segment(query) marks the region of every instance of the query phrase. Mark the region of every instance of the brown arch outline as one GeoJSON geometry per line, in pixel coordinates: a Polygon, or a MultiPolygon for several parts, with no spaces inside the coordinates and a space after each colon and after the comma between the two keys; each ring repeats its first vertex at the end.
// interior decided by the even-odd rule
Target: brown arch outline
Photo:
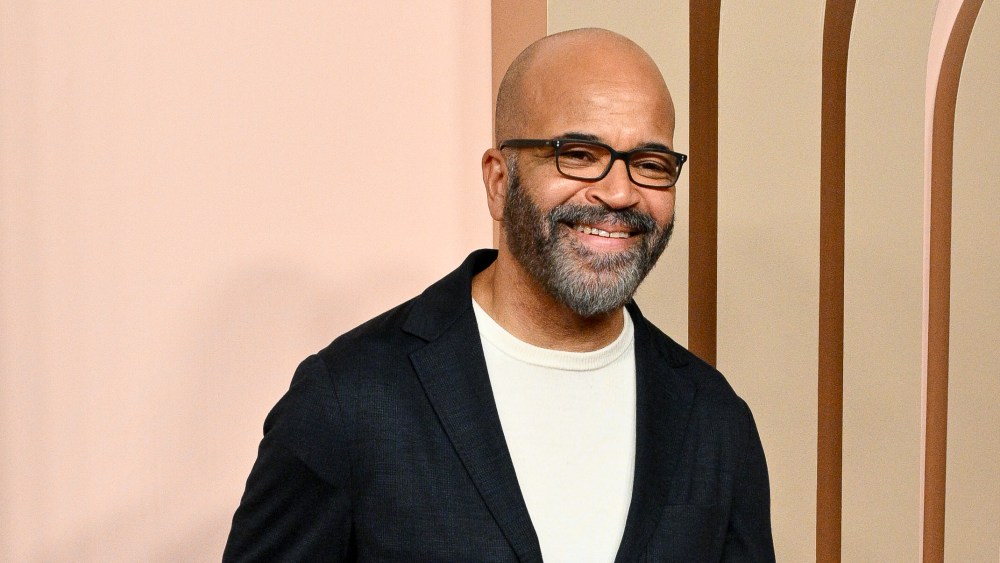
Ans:
{"type": "Polygon", "coordinates": [[[825,7],[822,54],[822,80],[820,186],[820,278],[819,282],[817,480],[816,552],[818,562],[837,562],[841,560],[842,540],[842,492],[844,306],[846,95],[849,44],[856,0],[828,0],[825,7]]]}
{"type": "MultiPolygon", "coordinates": [[[[495,117],[496,99],[500,84],[508,67],[522,50],[535,41],[547,35],[547,0],[491,0],[491,52],[492,82],[491,115],[495,117]]],[[[493,246],[497,247],[499,240],[499,222],[493,221],[493,246]]]]}
{"type": "Polygon", "coordinates": [[[496,97],[500,83],[509,65],[524,48],[547,34],[547,0],[491,0],[491,47],[492,69],[492,106],[495,111],[496,97]]]}
{"type": "Polygon", "coordinates": [[[690,230],[689,245],[688,346],[691,351],[712,365],[716,365],[717,347],[717,243],[718,221],[718,123],[719,43],[721,0],[691,0],[689,11],[690,51],[689,115],[692,125],[689,138],[692,161],[689,167],[689,216],[690,230]]]}
{"type": "Polygon", "coordinates": [[[928,62],[928,92],[933,92],[933,99],[928,101],[928,175],[925,181],[926,218],[925,222],[924,325],[924,400],[921,514],[922,554],[920,559],[925,562],[944,562],[944,548],[947,439],[951,250],[952,190],[954,129],[956,101],[962,68],[970,37],[983,0],[962,0],[951,25],[941,19],[952,15],[942,3],[938,6],[932,41],[941,33],[947,34],[943,55],[939,62],[931,58],[928,62]]]}

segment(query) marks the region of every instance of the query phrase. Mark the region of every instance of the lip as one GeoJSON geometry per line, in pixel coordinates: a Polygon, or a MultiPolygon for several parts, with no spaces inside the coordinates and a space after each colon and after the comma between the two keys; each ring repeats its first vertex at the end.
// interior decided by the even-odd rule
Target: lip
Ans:
{"type": "Polygon", "coordinates": [[[563,225],[586,247],[592,250],[602,252],[614,252],[626,250],[634,244],[638,234],[639,234],[621,226],[608,223],[587,224],[583,223],[573,225],[567,224],[563,225]],[[580,231],[580,226],[611,233],[628,233],[627,237],[615,236],[603,236],[599,234],[580,231]]]}
{"type": "Polygon", "coordinates": [[[579,223],[572,226],[585,234],[594,235],[609,238],[627,238],[635,234],[632,230],[621,226],[610,223],[597,223],[593,224],[587,223],[579,223]]]}

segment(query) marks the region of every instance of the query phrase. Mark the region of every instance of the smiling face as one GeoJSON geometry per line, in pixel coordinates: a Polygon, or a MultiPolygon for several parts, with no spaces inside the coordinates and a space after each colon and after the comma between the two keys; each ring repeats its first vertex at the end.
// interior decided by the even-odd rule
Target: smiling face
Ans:
{"type": "Polygon", "coordinates": [[[626,304],[667,246],[673,227],[672,219],[664,228],[649,215],[634,209],[613,210],[598,206],[563,203],[544,213],[521,183],[515,166],[510,172],[503,222],[505,246],[522,266],[550,294],[580,316],[590,317],[614,310],[626,304]]]}
{"type": "MultiPolygon", "coordinates": [[[[491,198],[491,212],[502,221],[501,252],[509,252],[522,269],[557,300],[585,318],[620,308],[630,299],[667,244],[673,220],[675,188],[645,188],[631,182],[624,162],[616,161],[607,175],[597,182],[567,178],[557,170],[552,147],[505,149],[494,155],[494,165],[504,165],[502,184],[491,198]]],[[[576,138],[599,141],[622,151],[643,147],[671,147],[674,118],[671,100],[657,68],[644,52],[623,38],[606,32],[588,30],[549,38],[532,56],[511,97],[516,118],[498,116],[498,136],[535,139],[576,138]]]]}

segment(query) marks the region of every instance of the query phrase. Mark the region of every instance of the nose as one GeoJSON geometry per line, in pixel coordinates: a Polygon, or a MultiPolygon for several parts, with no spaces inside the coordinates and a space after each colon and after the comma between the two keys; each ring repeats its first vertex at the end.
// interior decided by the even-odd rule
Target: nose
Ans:
{"type": "Polygon", "coordinates": [[[589,185],[586,192],[586,197],[589,203],[606,205],[609,209],[625,209],[636,205],[640,199],[638,188],[631,180],[628,173],[627,164],[624,160],[620,159],[615,161],[605,177],[589,185]]]}

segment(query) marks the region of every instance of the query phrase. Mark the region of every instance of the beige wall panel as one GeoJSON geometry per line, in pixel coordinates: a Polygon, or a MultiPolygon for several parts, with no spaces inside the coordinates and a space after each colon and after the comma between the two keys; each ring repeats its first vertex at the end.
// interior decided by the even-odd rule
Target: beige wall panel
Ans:
{"type": "Polygon", "coordinates": [[[1000,201],[997,179],[1000,175],[1000,62],[1000,4],[988,1],[983,4],[971,36],[962,72],[956,107],[954,147],[952,262],[946,505],[945,520],[945,560],[949,562],[996,561],[1000,537],[1000,344],[1000,201]]]}
{"type": "Polygon", "coordinates": [[[491,245],[479,169],[480,154],[490,143],[490,6],[488,2],[196,2],[36,2],[15,0],[0,3],[0,390],[0,561],[217,561],[255,453],[264,416],[288,384],[296,363],[346,329],[418,292],[457,263],[472,248],[491,245]]]}
{"type": "MultiPolygon", "coordinates": [[[[623,34],[641,45],[656,61],[670,89],[677,114],[677,121],[674,139],[676,150],[688,153],[688,59],[689,53],[688,2],[681,0],[632,0],[624,2],[608,2],[604,0],[548,0],[548,33],[584,27],[602,27],[623,34]]],[[[676,223],[670,244],[657,266],[641,287],[636,298],[645,315],[681,344],[687,343],[688,232],[688,178],[686,172],[677,183],[676,223]]],[[[692,155],[690,165],[696,165],[697,156],[692,155]]]]}
{"type": "Polygon", "coordinates": [[[821,56],[824,3],[815,1],[723,2],[720,37],[718,365],[754,410],[766,452],[771,476],[773,524],[778,561],[807,561],[815,559],[819,209],[819,177],[821,56]]]}
{"type": "Polygon", "coordinates": [[[845,561],[915,562],[919,554],[921,381],[921,350],[923,238],[924,102],[927,59],[927,43],[933,21],[935,0],[922,0],[908,4],[867,0],[856,3],[848,70],[846,166],[843,511],[843,556],[845,561]]]}

